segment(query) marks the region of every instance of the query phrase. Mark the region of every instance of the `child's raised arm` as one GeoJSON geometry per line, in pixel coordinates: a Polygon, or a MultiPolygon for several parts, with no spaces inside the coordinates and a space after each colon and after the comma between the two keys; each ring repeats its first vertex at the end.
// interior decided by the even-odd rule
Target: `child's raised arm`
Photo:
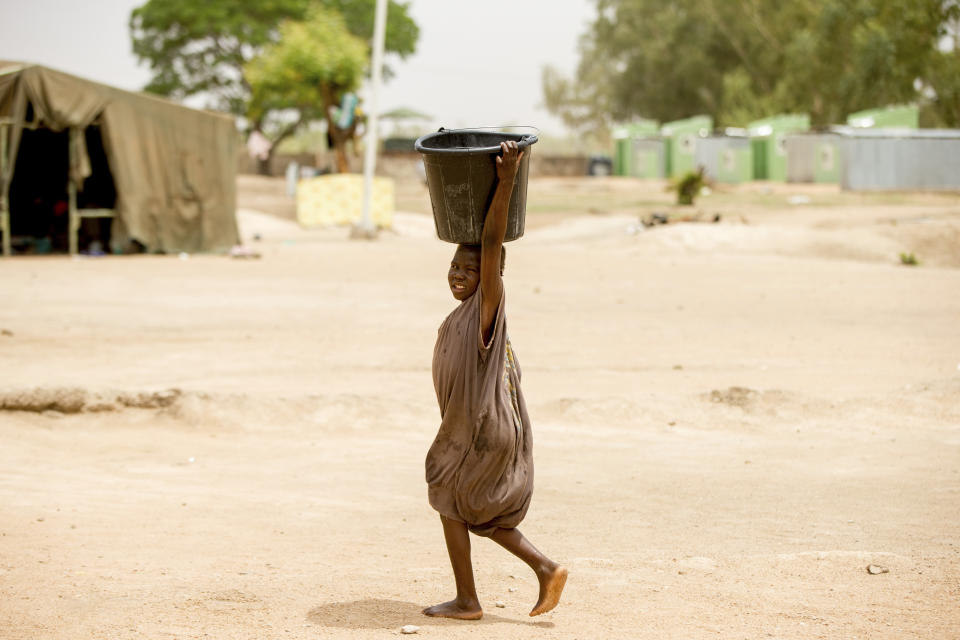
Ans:
{"type": "Polygon", "coordinates": [[[502,246],[506,230],[508,209],[519,164],[524,154],[515,141],[501,142],[501,155],[496,158],[497,184],[490,207],[485,218],[482,239],[480,285],[482,296],[481,321],[481,329],[485,345],[489,342],[493,327],[503,288],[500,263],[502,246]]]}

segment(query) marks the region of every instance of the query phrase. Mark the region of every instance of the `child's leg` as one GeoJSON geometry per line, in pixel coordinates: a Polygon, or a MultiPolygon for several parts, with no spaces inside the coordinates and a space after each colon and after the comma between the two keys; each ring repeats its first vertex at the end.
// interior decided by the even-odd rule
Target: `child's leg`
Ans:
{"type": "Polygon", "coordinates": [[[549,559],[538,550],[516,529],[501,529],[496,530],[491,537],[496,542],[525,562],[536,573],[539,583],[539,599],[529,615],[534,616],[544,613],[553,609],[558,603],[567,578],[568,570],[549,559]]]}
{"type": "Polygon", "coordinates": [[[455,578],[457,594],[454,600],[429,607],[423,610],[424,615],[472,620],[481,619],[482,613],[476,591],[472,568],[470,542],[468,529],[464,523],[451,520],[441,515],[441,519],[448,552],[455,578]]]}

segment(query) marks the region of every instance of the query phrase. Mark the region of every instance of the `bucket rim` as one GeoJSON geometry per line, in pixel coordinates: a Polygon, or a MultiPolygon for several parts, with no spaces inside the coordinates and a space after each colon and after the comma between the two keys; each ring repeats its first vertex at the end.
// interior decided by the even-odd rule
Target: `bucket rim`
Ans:
{"type": "Polygon", "coordinates": [[[523,150],[539,141],[536,134],[519,134],[507,132],[478,129],[448,129],[442,128],[438,131],[430,133],[422,136],[415,141],[415,149],[422,154],[441,155],[447,154],[470,155],[493,154],[501,152],[499,144],[485,147],[463,147],[443,148],[427,147],[423,143],[439,136],[455,133],[498,134],[514,137],[520,149],[523,150]]]}

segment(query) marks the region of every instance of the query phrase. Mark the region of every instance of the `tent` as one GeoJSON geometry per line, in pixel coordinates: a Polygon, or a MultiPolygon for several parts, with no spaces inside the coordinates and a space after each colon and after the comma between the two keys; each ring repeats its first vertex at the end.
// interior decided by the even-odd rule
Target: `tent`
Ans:
{"type": "Polygon", "coordinates": [[[237,133],[232,116],[188,108],[157,97],[125,91],[40,66],[0,61],[0,231],[5,255],[10,255],[10,235],[17,236],[18,227],[26,237],[56,227],[59,239],[69,237],[70,252],[78,251],[78,235],[92,223],[106,222],[110,246],[117,252],[134,241],[147,252],[211,252],[227,250],[239,241],[235,214],[237,133]]]}

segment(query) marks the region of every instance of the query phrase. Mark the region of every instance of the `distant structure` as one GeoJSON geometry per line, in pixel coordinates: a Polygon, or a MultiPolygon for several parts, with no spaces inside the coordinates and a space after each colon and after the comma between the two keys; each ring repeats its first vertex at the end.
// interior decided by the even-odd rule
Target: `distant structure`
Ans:
{"type": "Polygon", "coordinates": [[[615,175],[645,178],[663,178],[666,174],[665,141],[659,136],[659,123],[653,120],[638,119],[633,122],[616,127],[612,132],[615,146],[613,169],[615,175]]]}
{"type": "Polygon", "coordinates": [[[847,118],[847,126],[859,129],[876,129],[881,128],[888,129],[892,128],[901,129],[919,129],[919,108],[914,105],[891,105],[885,107],[865,110],[849,114],[847,118]]]}
{"type": "Polygon", "coordinates": [[[733,184],[747,182],[753,179],[754,161],[751,141],[743,129],[728,129],[698,140],[695,153],[695,164],[699,167],[703,167],[706,178],[720,183],[733,184]]]}
{"type": "Polygon", "coordinates": [[[960,190],[960,130],[932,129],[863,129],[859,130],[846,130],[842,142],[842,163],[840,181],[842,189],[870,191],[901,190],[960,190]]]}
{"type": "Polygon", "coordinates": [[[235,216],[237,131],[232,116],[188,108],[154,96],[121,90],[37,65],[0,61],[0,233],[4,255],[10,255],[14,245],[19,253],[43,253],[58,251],[98,253],[136,251],[171,253],[226,251],[240,240],[235,216]]]}
{"type": "Polygon", "coordinates": [[[836,184],[840,182],[841,164],[842,158],[840,148],[842,137],[835,131],[820,131],[816,132],[800,132],[787,135],[785,141],[787,163],[786,168],[786,181],[794,183],[829,183],[836,184]]]}
{"type": "Polygon", "coordinates": [[[713,118],[704,114],[667,123],[662,126],[661,133],[665,141],[666,173],[667,177],[679,177],[696,169],[695,159],[698,141],[708,136],[713,128],[713,118]]]}
{"type": "Polygon", "coordinates": [[[759,180],[785,181],[787,177],[787,161],[786,136],[791,133],[807,131],[810,127],[810,118],[808,114],[780,114],[750,123],[748,129],[753,151],[754,179],[759,180]]]}
{"type": "Polygon", "coordinates": [[[847,116],[847,125],[837,125],[821,131],[788,135],[786,139],[787,163],[787,181],[792,182],[837,183],[845,190],[870,191],[914,190],[960,190],[960,130],[919,129],[919,109],[913,105],[894,105],[856,112],[847,116]]]}

